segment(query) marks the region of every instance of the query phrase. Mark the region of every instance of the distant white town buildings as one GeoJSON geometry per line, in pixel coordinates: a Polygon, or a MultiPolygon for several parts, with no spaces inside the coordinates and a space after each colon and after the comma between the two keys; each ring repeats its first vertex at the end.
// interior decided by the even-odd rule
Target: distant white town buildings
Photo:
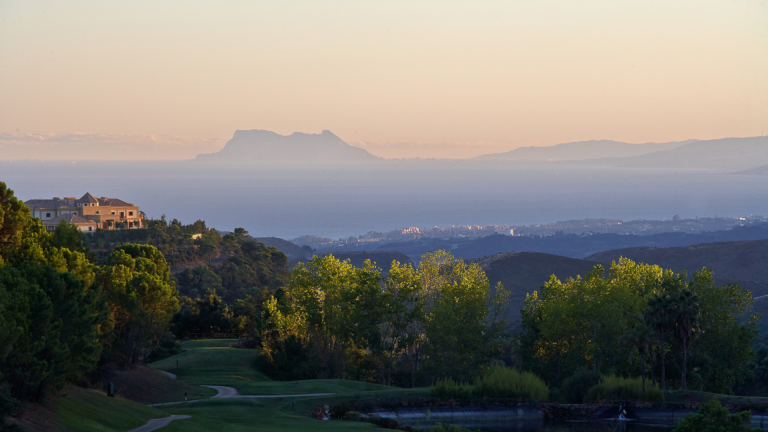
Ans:
{"type": "Polygon", "coordinates": [[[105,197],[97,198],[88,193],[79,199],[72,197],[45,199],[32,199],[24,202],[30,209],[33,216],[40,218],[47,230],[52,232],[62,219],[77,227],[84,232],[92,232],[99,228],[104,229],[137,229],[143,227],[143,217],[138,206],[118,199],[105,197]]]}

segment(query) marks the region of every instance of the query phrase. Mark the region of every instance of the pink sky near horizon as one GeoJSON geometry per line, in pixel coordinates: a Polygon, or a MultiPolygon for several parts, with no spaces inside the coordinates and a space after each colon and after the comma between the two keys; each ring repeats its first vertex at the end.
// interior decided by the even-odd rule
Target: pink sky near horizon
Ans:
{"type": "Polygon", "coordinates": [[[202,1],[79,1],[57,2],[0,0],[0,132],[20,137],[30,134],[129,137],[165,136],[156,144],[215,151],[238,129],[265,129],[284,134],[330,130],[343,139],[383,157],[469,157],[527,146],[596,139],[641,143],[763,135],[768,131],[768,2],[757,0],[730,1],[700,0],[624,2],[605,0],[566,0],[465,2],[453,1],[206,2],[202,1]]]}

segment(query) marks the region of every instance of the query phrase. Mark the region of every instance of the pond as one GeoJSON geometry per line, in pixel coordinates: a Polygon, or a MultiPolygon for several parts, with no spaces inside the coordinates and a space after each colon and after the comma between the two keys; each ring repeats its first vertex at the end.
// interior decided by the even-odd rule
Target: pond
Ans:
{"type": "MultiPolygon", "coordinates": [[[[416,429],[432,427],[439,423],[453,424],[471,430],[478,429],[485,432],[622,432],[628,431],[637,432],[664,432],[672,430],[676,421],[694,410],[664,410],[644,408],[632,410],[633,418],[628,421],[618,421],[608,418],[585,421],[554,422],[545,420],[544,415],[538,408],[531,406],[520,406],[518,407],[491,407],[487,408],[467,407],[443,407],[433,408],[405,407],[395,410],[383,410],[373,413],[384,417],[396,419],[400,425],[407,425],[416,429]]],[[[768,429],[768,415],[757,414],[752,417],[752,426],[768,429]]]]}

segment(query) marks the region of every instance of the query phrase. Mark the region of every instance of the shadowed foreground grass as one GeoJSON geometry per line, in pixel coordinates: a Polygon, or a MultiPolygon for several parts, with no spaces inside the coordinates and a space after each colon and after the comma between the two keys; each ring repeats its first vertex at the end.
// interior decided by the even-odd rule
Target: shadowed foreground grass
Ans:
{"type": "Polygon", "coordinates": [[[183,407],[174,406],[162,409],[168,414],[191,415],[191,419],[173,423],[161,430],[166,431],[193,432],[200,431],[221,431],[234,432],[258,430],[267,432],[274,431],[314,432],[319,431],[346,431],[375,430],[379,428],[369,423],[336,420],[328,421],[322,421],[314,419],[303,414],[282,410],[286,405],[286,400],[269,400],[235,399],[233,400],[216,400],[200,402],[183,407]]]}
{"type": "Polygon", "coordinates": [[[57,422],[68,430],[90,432],[127,431],[143,425],[150,419],[166,417],[169,415],[160,410],[146,406],[142,404],[119,398],[110,398],[100,392],[92,391],[75,387],[68,387],[64,396],[57,398],[56,409],[57,422]]]}
{"type": "Polygon", "coordinates": [[[189,400],[208,398],[218,393],[213,389],[191,385],[168,377],[153,369],[143,366],[136,367],[115,373],[108,381],[114,383],[117,395],[130,400],[147,404],[153,403],[168,402],[183,400],[186,393],[189,400]]]}
{"type": "Polygon", "coordinates": [[[335,393],[345,393],[368,392],[393,389],[390,387],[371,383],[338,379],[317,379],[315,380],[289,381],[277,381],[255,382],[246,384],[242,386],[242,390],[238,389],[242,394],[251,394],[256,395],[260,394],[269,395],[292,394],[335,393]]]}
{"type": "Polygon", "coordinates": [[[242,394],[247,395],[303,394],[310,393],[344,393],[388,390],[393,388],[377,384],[347,380],[333,379],[293,381],[274,381],[254,368],[254,362],[259,353],[259,350],[212,347],[208,345],[222,342],[199,340],[184,342],[190,346],[194,342],[200,348],[192,348],[178,355],[149,364],[153,369],[162,370],[176,374],[179,381],[192,385],[216,385],[234,387],[242,394]]]}

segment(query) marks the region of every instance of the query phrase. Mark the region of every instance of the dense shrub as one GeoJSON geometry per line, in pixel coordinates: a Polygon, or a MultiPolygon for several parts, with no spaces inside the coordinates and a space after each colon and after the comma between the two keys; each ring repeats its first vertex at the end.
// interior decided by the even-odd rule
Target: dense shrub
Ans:
{"type": "Polygon", "coordinates": [[[175,342],[175,338],[173,334],[169,333],[161,339],[160,343],[152,348],[145,361],[149,363],[161,360],[181,353],[184,350],[175,342]]]}
{"type": "Polygon", "coordinates": [[[312,355],[313,348],[311,344],[304,343],[293,334],[287,338],[283,345],[282,350],[271,352],[264,349],[257,358],[255,362],[256,369],[276,380],[291,380],[314,379],[319,377],[322,370],[322,366],[316,357],[312,355]]]}
{"type": "Polygon", "coordinates": [[[469,386],[459,384],[451,379],[444,379],[442,380],[437,380],[436,384],[430,388],[430,396],[446,399],[463,399],[471,397],[471,391],[469,386]]]}
{"type": "Polygon", "coordinates": [[[730,432],[761,432],[762,428],[751,428],[751,414],[748,410],[735,414],[731,414],[726,408],[721,405],[717,398],[713,398],[710,402],[700,407],[697,413],[688,414],[682,419],[676,423],[673,432],[692,432],[707,431],[730,432]]]}
{"type": "Polygon", "coordinates": [[[643,394],[641,378],[624,378],[612,375],[604,377],[602,382],[592,387],[588,390],[584,400],[586,402],[609,401],[634,400],[641,400],[655,402],[661,402],[665,399],[663,393],[657,385],[652,385],[649,381],[647,384],[647,391],[643,394]]]}
{"type": "Polygon", "coordinates": [[[500,366],[493,366],[483,374],[474,389],[475,395],[489,397],[520,397],[541,400],[547,400],[549,392],[547,385],[541,379],[531,372],[522,372],[512,369],[500,366]]]}
{"type": "Polygon", "coordinates": [[[567,403],[571,403],[576,404],[584,402],[584,398],[588,390],[594,386],[600,383],[602,376],[601,374],[590,369],[581,369],[564,381],[562,389],[562,395],[565,399],[567,403]]]}

